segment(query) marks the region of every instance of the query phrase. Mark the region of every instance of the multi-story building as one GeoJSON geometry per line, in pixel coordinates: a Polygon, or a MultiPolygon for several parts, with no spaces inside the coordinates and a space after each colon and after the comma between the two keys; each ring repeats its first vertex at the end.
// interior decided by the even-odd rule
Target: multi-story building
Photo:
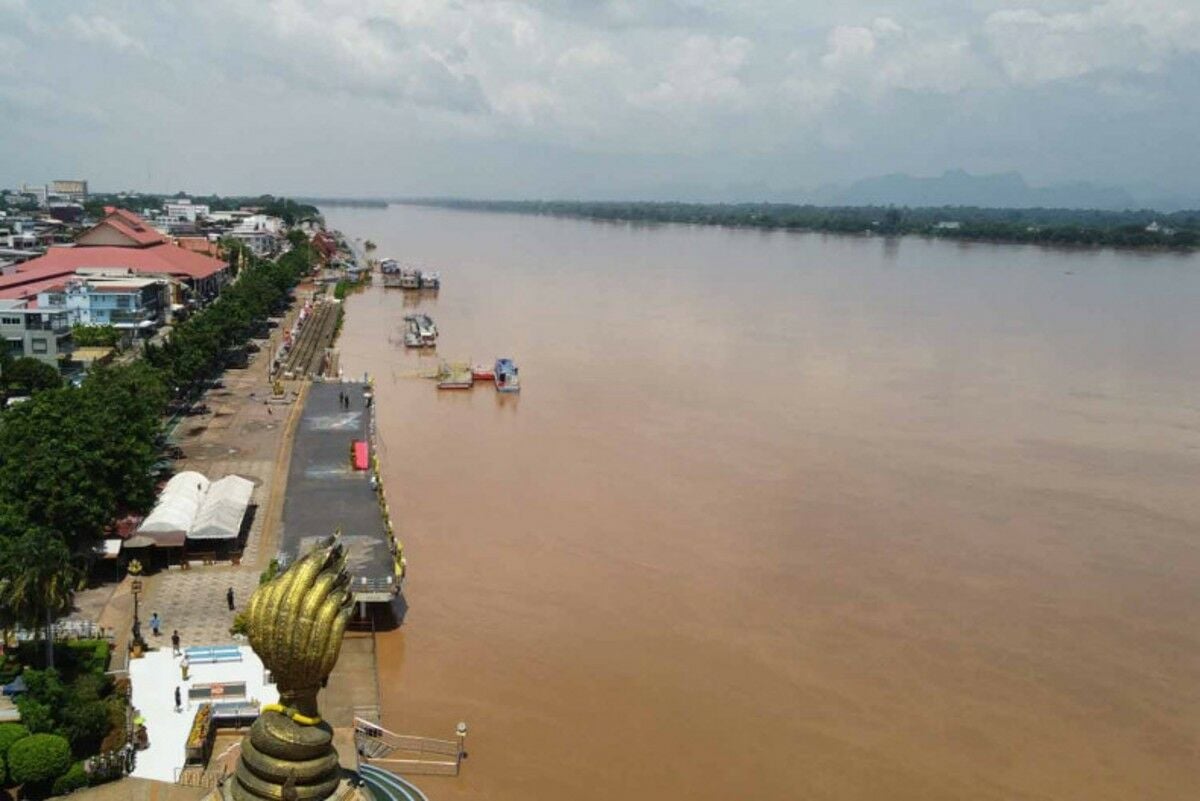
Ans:
{"type": "Polygon", "coordinates": [[[96,272],[84,270],[76,277],[67,280],[62,285],[47,287],[38,294],[38,308],[66,310],[71,325],[111,325],[131,339],[135,336],[149,334],[164,320],[169,298],[167,281],[162,279],[140,278],[128,272],[96,272]]]}
{"type": "Polygon", "coordinates": [[[66,358],[72,350],[71,327],[66,309],[43,309],[37,302],[26,299],[0,299],[0,335],[9,354],[15,357],[32,357],[57,367],[61,359],[66,358]]]}
{"type": "Polygon", "coordinates": [[[21,188],[21,194],[31,196],[36,200],[37,205],[41,208],[45,208],[48,204],[48,188],[44,185],[35,185],[23,184],[21,188]]]}
{"type": "Polygon", "coordinates": [[[49,194],[55,196],[69,200],[82,202],[86,200],[88,196],[88,184],[86,180],[53,180],[47,188],[49,194]]]}
{"type": "Polygon", "coordinates": [[[185,222],[194,223],[199,219],[207,218],[211,212],[209,206],[204,204],[195,204],[189,199],[184,198],[171,202],[163,203],[162,216],[168,222],[185,222]]]}

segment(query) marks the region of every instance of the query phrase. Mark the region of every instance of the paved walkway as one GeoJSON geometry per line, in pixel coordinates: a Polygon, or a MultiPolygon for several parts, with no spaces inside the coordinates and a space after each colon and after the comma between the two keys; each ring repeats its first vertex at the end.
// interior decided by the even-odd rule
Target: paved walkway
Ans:
{"type": "Polygon", "coordinates": [[[170,636],[173,630],[179,629],[182,645],[217,645],[235,642],[229,631],[236,613],[227,608],[226,589],[234,587],[235,605],[242,608],[258,584],[259,570],[246,566],[232,567],[227,565],[194,568],[186,571],[176,569],[151,576],[146,582],[146,598],[140,605],[143,635],[151,645],[170,649],[170,636]],[[155,611],[163,621],[160,638],[153,638],[148,622],[155,611]]]}

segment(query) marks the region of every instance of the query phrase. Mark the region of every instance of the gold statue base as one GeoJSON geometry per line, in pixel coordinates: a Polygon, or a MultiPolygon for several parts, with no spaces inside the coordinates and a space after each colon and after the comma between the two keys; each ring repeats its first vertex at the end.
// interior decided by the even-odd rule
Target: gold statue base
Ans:
{"type": "Polygon", "coordinates": [[[332,744],[333,733],[328,724],[304,725],[279,712],[267,711],[259,716],[242,742],[240,762],[229,785],[233,801],[320,801],[331,796],[343,778],[337,753],[332,744]]]}

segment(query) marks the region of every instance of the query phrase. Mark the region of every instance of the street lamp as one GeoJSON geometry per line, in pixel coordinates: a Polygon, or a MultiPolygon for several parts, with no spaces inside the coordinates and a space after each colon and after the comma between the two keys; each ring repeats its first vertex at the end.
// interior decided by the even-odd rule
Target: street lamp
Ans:
{"type": "Polygon", "coordinates": [[[139,560],[133,559],[128,563],[127,572],[132,577],[131,586],[134,603],[134,614],[132,628],[132,640],[134,647],[144,650],[146,645],[140,630],[139,605],[139,596],[143,586],[140,576],[144,570],[139,560]]]}

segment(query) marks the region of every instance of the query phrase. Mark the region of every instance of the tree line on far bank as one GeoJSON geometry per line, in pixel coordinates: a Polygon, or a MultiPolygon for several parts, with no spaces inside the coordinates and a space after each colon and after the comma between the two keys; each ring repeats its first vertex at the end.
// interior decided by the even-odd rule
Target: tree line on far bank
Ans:
{"type": "Polygon", "coordinates": [[[830,207],[784,204],[718,204],[643,202],[504,201],[435,199],[410,201],[415,204],[478,210],[535,214],[638,223],[677,223],[763,229],[810,231],[851,234],[920,235],[959,240],[990,241],[1069,246],[1103,246],[1129,248],[1195,249],[1200,246],[1200,211],[1183,211],[1165,214],[1149,210],[1115,212],[1111,211],[1034,208],[1022,209],[1001,209],[970,207],[896,207],[892,206],[830,207]]]}
{"type": "MultiPolygon", "coordinates": [[[[171,401],[193,396],[204,383],[222,370],[228,349],[245,344],[255,326],[286,304],[288,293],[315,262],[315,252],[306,242],[293,241],[294,248],[275,261],[248,258],[238,278],[209,306],[176,327],[163,347],[147,346],[144,357],[129,364],[94,368],[79,386],[52,384],[0,415],[0,626],[45,627],[69,608],[73,591],[85,575],[84,566],[109,525],[126,514],[147,512],[157,492],[151,470],[161,454],[163,417],[171,401]]],[[[53,664],[53,650],[47,650],[47,663],[53,664]]]]}

